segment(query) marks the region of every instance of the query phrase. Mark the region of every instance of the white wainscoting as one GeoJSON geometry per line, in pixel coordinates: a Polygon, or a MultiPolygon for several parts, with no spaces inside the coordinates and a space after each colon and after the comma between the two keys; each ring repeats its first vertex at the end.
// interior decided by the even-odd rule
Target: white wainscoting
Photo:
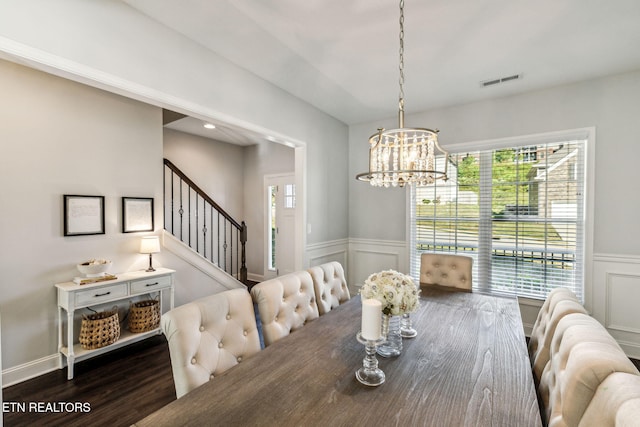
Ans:
{"type": "Polygon", "coordinates": [[[334,261],[338,262],[342,265],[346,272],[348,268],[348,249],[349,243],[348,239],[341,239],[339,240],[330,241],[307,245],[306,255],[307,261],[307,265],[311,267],[334,261]]]}
{"type": "Polygon", "coordinates": [[[408,272],[409,267],[406,242],[402,241],[371,240],[367,239],[350,239],[349,244],[349,284],[352,295],[356,294],[368,276],[373,273],[384,270],[391,269],[404,272],[408,272]]]}
{"type": "Polygon", "coordinates": [[[591,315],[606,327],[609,332],[618,342],[629,357],[640,359],[640,256],[594,254],[591,305],[591,315]]]}

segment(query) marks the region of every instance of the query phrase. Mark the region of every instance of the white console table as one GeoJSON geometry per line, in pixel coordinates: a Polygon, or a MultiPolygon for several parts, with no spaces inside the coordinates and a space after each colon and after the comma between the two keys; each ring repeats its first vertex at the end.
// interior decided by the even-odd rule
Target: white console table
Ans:
{"type": "Polygon", "coordinates": [[[98,349],[88,350],[82,348],[80,344],[74,342],[74,315],[76,310],[106,303],[115,302],[131,299],[137,296],[158,292],[160,301],[160,308],[166,305],[167,296],[169,300],[169,309],[174,308],[174,295],[173,276],[174,270],[159,268],[153,272],[137,271],[117,274],[117,279],[90,284],[81,285],[71,282],[56,284],[58,299],[58,338],[60,357],[60,364],[62,368],[65,356],[68,368],[68,380],[73,378],[73,367],[75,362],[90,358],[161,333],[160,328],[140,333],[133,333],[121,327],[121,336],[115,343],[98,349]],[[64,338],[63,309],[67,313],[66,330],[66,343],[64,338]]]}

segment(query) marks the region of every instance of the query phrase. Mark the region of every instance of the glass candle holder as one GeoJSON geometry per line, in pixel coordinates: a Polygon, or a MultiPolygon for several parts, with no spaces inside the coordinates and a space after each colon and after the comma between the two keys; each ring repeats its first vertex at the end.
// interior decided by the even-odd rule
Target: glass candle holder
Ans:
{"type": "Polygon", "coordinates": [[[402,315],[401,321],[400,332],[402,338],[412,338],[416,336],[417,332],[412,326],[411,318],[409,313],[407,313],[402,315]]]}
{"type": "Polygon", "coordinates": [[[378,366],[378,361],[376,357],[376,347],[384,341],[382,337],[376,340],[371,340],[363,338],[360,332],[357,335],[357,339],[360,343],[365,345],[365,350],[366,354],[363,360],[363,366],[356,371],[355,375],[359,382],[368,386],[378,386],[385,382],[385,374],[378,366]]]}

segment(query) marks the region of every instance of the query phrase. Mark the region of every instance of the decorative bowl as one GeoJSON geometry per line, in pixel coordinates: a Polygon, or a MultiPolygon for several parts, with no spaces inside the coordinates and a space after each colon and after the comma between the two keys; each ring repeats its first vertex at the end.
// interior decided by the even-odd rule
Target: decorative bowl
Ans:
{"type": "Polygon", "coordinates": [[[108,272],[112,265],[112,262],[107,260],[99,260],[93,259],[86,262],[77,265],[77,269],[83,274],[87,277],[99,277],[103,275],[108,272]]]}

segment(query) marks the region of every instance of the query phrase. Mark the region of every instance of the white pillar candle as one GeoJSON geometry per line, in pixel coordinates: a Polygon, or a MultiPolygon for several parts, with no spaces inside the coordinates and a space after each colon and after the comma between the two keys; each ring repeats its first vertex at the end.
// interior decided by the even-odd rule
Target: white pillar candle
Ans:
{"type": "Polygon", "coordinates": [[[375,299],[366,299],[362,301],[361,336],[367,340],[378,340],[381,335],[381,318],[382,306],[381,302],[375,299]]]}

